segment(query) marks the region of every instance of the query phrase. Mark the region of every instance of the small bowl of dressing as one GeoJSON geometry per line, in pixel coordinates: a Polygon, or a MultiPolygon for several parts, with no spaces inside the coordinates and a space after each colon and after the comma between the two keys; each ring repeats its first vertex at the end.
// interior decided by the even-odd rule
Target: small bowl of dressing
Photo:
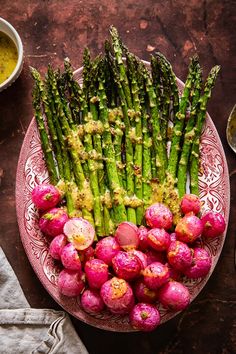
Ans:
{"type": "Polygon", "coordinates": [[[12,84],[19,76],[23,66],[23,47],[21,39],[19,35],[12,25],[8,22],[0,17],[0,92],[12,84]]]}

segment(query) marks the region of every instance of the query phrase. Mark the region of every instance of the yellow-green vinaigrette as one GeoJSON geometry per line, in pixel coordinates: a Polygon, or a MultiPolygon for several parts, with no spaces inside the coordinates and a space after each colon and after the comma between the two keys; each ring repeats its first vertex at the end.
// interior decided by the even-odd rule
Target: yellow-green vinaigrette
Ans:
{"type": "Polygon", "coordinates": [[[18,52],[16,46],[11,38],[6,35],[5,33],[0,31],[0,84],[7,80],[8,78],[14,70],[16,66],[18,58],[18,52]]]}

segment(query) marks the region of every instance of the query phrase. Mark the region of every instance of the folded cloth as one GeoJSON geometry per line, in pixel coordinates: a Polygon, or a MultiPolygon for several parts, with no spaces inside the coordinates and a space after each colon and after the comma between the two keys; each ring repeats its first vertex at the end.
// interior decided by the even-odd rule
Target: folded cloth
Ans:
{"type": "Polygon", "coordinates": [[[72,324],[68,315],[62,311],[56,311],[48,309],[32,309],[27,301],[16,277],[1,248],[0,249],[0,354],[88,354],[87,350],[78,336],[72,324]]]}

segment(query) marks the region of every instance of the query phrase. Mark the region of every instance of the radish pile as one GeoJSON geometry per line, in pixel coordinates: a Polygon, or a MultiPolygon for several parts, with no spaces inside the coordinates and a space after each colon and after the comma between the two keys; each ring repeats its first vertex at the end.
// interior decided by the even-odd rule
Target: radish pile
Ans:
{"type": "Polygon", "coordinates": [[[82,218],[69,218],[66,211],[60,206],[61,194],[57,188],[49,184],[43,184],[35,187],[32,193],[32,201],[40,211],[39,228],[50,240],[49,252],[54,259],[61,262],[63,269],[58,276],[58,288],[61,294],[70,297],[80,296],[82,308],[88,313],[95,314],[106,308],[115,314],[125,315],[129,313],[130,323],[133,328],[143,331],[152,331],[160,324],[159,303],[173,311],[179,311],[185,309],[190,302],[190,295],[188,290],[181,281],[184,276],[193,279],[206,276],[211,269],[211,257],[207,250],[197,246],[196,242],[200,237],[213,238],[222,234],[225,229],[225,220],[221,214],[210,211],[201,217],[201,203],[199,198],[192,194],[187,194],[182,198],[180,206],[182,216],[175,226],[173,222],[173,217],[168,207],[160,203],[156,203],[147,208],[145,215],[145,226],[138,227],[129,221],[120,223],[113,236],[101,238],[97,241],[94,228],[88,221],[82,218]]]}

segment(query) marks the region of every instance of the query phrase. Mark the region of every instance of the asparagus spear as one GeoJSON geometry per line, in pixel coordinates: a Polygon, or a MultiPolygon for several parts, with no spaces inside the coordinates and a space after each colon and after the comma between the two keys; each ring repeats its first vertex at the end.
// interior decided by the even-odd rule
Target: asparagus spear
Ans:
{"type": "Polygon", "coordinates": [[[82,95],[82,91],[78,82],[73,79],[73,73],[71,65],[69,58],[65,58],[64,63],[65,73],[65,77],[66,77],[69,94],[69,103],[71,112],[75,123],[81,123],[81,116],[80,112],[81,102],[80,98],[82,95]]]}
{"type": "Polygon", "coordinates": [[[150,76],[149,72],[147,70],[143,64],[142,70],[145,81],[146,88],[148,99],[148,103],[150,108],[152,128],[152,138],[155,155],[157,172],[157,175],[159,183],[163,183],[165,179],[165,174],[167,162],[167,153],[165,143],[163,139],[161,134],[160,123],[160,112],[157,101],[156,96],[150,76]]]}
{"type": "MultiPolygon", "coordinates": [[[[104,228],[104,224],[102,211],[102,207],[100,197],[99,185],[98,181],[97,166],[96,162],[89,158],[88,161],[88,167],[90,178],[90,183],[94,199],[94,207],[93,209],[94,213],[95,225],[98,236],[104,236],[105,232],[104,228]]],[[[83,88],[84,94],[84,99],[87,99],[89,103],[89,88],[91,79],[90,76],[91,69],[90,54],[87,48],[84,52],[83,63],[84,63],[83,76],[83,80],[84,84],[83,88]]],[[[91,154],[93,150],[93,146],[92,137],[89,131],[84,135],[84,145],[86,152],[91,154]]],[[[93,118],[91,114],[86,114],[88,115],[84,117],[84,121],[89,122],[93,118]]],[[[85,107],[85,104],[82,105],[85,107]]]]}
{"type": "Polygon", "coordinates": [[[83,217],[89,221],[94,225],[94,221],[92,213],[93,205],[93,198],[89,182],[86,180],[79,155],[79,154],[84,153],[84,148],[82,143],[78,136],[77,132],[71,129],[65,115],[63,107],[57,87],[57,84],[55,76],[51,68],[49,66],[48,73],[48,81],[50,81],[51,91],[53,95],[55,107],[57,113],[58,119],[60,122],[63,133],[67,140],[69,153],[71,158],[76,184],[78,185],[79,191],[79,200],[80,206],[82,210],[83,217]]]}
{"type": "MultiPolygon", "coordinates": [[[[93,147],[97,153],[101,158],[97,171],[99,188],[101,196],[100,196],[103,201],[103,208],[104,230],[104,236],[110,235],[114,233],[114,223],[111,216],[110,210],[112,206],[110,202],[110,192],[106,184],[105,177],[105,173],[104,169],[105,167],[103,163],[103,158],[102,143],[101,134],[98,133],[93,135],[93,147]]],[[[91,81],[89,87],[89,109],[91,113],[93,121],[98,121],[98,111],[97,107],[98,99],[96,89],[97,74],[98,68],[98,64],[93,63],[91,74],[91,81]]]]}
{"type": "Polygon", "coordinates": [[[104,127],[103,138],[103,151],[105,158],[107,175],[109,182],[110,188],[112,192],[113,203],[115,214],[115,220],[118,225],[121,222],[126,220],[127,216],[124,204],[124,191],[120,184],[115,159],[115,153],[114,148],[112,144],[112,140],[108,118],[107,98],[105,93],[104,82],[104,78],[103,67],[101,66],[100,74],[98,76],[99,87],[98,90],[99,104],[100,118],[102,122],[104,127]]]}
{"type": "MultiPolygon", "coordinates": [[[[136,66],[138,66],[137,60],[134,55],[133,55],[128,51],[126,51],[126,56],[128,69],[130,74],[131,85],[131,89],[133,105],[135,113],[135,135],[134,158],[134,173],[135,177],[134,179],[135,189],[135,193],[138,199],[142,200],[143,196],[142,183],[142,176],[143,154],[143,147],[142,124],[142,120],[140,100],[139,94],[139,90],[137,80],[136,66]]],[[[139,226],[141,224],[143,217],[143,204],[136,208],[136,222],[139,226]]]]}
{"type": "Polygon", "coordinates": [[[198,108],[198,102],[201,94],[202,74],[199,62],[196,67],[195,77],[194,80],[194,84],[191,107],[190,116],[185,128],[184,140],[178,169],[178,177],[177,186],[179,194],[179,197],[182,197],[186,192],[187,171],[188,169],[189,156],[191,151],[192,143],[194,139],[195,135],[195,130],[196,116],[198,108]]]}
{"type": "Polygon", "coordinates": [[[160,61],[155,57],[152,56],[151,61],[153,84],[155,91],[157,99],[157,103],[160,111],[161,111],[160,118],[160,126],[161,134],[166,144],[167,138],[167,134],[169,117],[170,105],[170,96],[169,79],[168,74],[165,67],[162,62],[162,57],[160,61]]]}
{"type": "Polygon", "coordinates": [[[149,130],[148,123],[149,116],[146,105],[146,96],[144,80],[142,75],[142,71],[140,68],[140,62],[137,69],[137,77],[140,95],[141,114],[143,126],[142,128],[143,140],[143,153],[142,176],[142,182],[143,196],[144,206],[148,206],[151,199],[152,188],[151,185],[152,174],[151,165],[151,153],[152,141],[149,130]]]}
{"type": "Polygon", "coordinates": [[[37,124],[41,140],[42,147],[48,172],[49,172],[50,182],[55,185],[58,181],[57,171],[56,168],[54,159],[51,145],[45,126],[43,116],[43,114],[41,110],[41,105],[40,90],[37,84],[35,84],[33,91],[33,105],[35,113],[35,117],[37,124]]]}
{"type": "Polygon", "coordinates": [[[127,75],[127,71],[123,61],[122,55],[122,51],[121,42],[118,33],[117,29],[113,26],[111,26],[110,29],[112,44],[118,69],[119,69],[120,79],[121,84],[123,89],[127,105],[130,109],[132,106],[132,99],[127,75]]]}
{"type": "Polygon", "coordinates": [[[176,113],[178,112],[179,106],[179,96],[177,82],[176,77],[174,73],[171,65],[164,55],[162,53],[158,52],[156,54],[157,59],[160,63],[162,67],[163,73],[165,73],[167,76],[169,83],[170,96],[172,103],[173,107],[173,115],[175,118],[176,113]]]}
{"type": "MultiPolygon", "coordinates": [[[[125,127],[125,154],[126,176],[126,189],[128,197],[131,198],[134,196],[134,188],[133,157],[133,148],[131,138],[131,133],[132,133],[130,121],[128,113],[128,109],[126,101],[124,92],[121,84],[119,75],[117,74],[117,70],[115,64],[112,60],[109,60],[112,70],[117,89],[118,94],[122,109],[125,127]]],[[[134,208],[128,205],[127,210],[127,219],[131,222],[136,223],[136,214],[134,208]]]]}
{"type": "Polygon", "coordinates": [[[203,125],[205,121],[206,115],[207,104],[210,97],[211,97],[211,93],[215,83],[218,73],[221,67],[217,65],[212,68],[208,76],[204,87],[204,91],[203,95],[199,98],[199,110],[197,116],[197,120],[195,128],[195,138],[193,142],[192,147],[190,159],[190,189],[191,193],[198,195],[199,194],[198,183],[199,159],[199,153],[200,137],[203,125]]]}
{"type": "Polygon", "coordinates": [[[179,159],[180,148],[181,140],[185,122],[186,111],[189,104],[189,97],[191,89],[193,85],[193,79],[196,67],[198,60],[196,57],[193,57],[190,62],[188,75],[186,81],[180,103],[179,110],[176,115],[176,119],[175,121],[171,143],[171,147],[167,170],[168,178],[175,180],[179,159]]]}

